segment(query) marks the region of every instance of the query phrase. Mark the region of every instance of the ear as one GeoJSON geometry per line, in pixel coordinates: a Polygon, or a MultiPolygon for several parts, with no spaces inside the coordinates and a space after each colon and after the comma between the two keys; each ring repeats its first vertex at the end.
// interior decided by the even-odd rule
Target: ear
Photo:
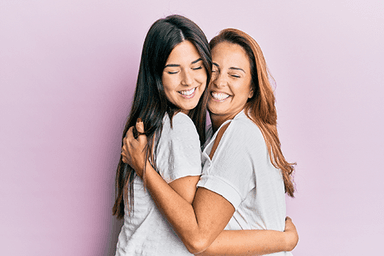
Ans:
{"type": "Polygon", "coordinates": [[[248,97],[249,99],[253,97],[254,93],[254,91],[253,87],[251,87],[248,97]]]}

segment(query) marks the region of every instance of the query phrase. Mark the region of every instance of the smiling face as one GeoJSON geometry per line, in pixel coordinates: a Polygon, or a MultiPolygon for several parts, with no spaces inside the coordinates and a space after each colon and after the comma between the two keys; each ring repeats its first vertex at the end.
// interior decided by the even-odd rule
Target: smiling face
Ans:
{"type": "Polygon", "coordinates": [[[209,91],[208,108],[210,112],[212,120],[219,118],[221,123],[232,118],[242,110],[243,110],[248,99],[253,96],[252,83],[252,79],[249,60],[248,56],[243,48],[239,45],[227,42],[221,42],[212,49],[212,57],[213,65],[211,82],[208,89],[209,91]]]}
{"type": "Polygon", "coordinates": [[[181,110],[182,112],[187,113],[196,107],[206,87],[207,77],[206,71],[203,65],[203,62],[195,46],[189,41],[187,40],[180,43],[173,49],[168,58],[162,75],[162,81],[167,99],[181,110]]]}

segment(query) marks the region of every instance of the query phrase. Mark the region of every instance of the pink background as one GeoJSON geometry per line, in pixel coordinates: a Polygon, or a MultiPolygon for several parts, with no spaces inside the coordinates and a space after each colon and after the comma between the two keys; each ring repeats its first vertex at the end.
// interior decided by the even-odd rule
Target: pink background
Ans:
{"type": "Polygon", "coordinates": [[[384,104],[384,4],[382,0],[250,1],[127,1],[89,1],[0,0],[0,255],[113,256],[120,224],[110,215],[113,203],[115,168],[119,157],[121,135],[131,102],[144,37],[150,25],[158,18],[174,13],[186,15],[200,25],[210,39],[224,27],[236,27],[248,32],[260,43],[277,85],[276,90],[280,132],[283,149],[288,160],[298,162],[296,177],[297,189],[296,199],[288,200],[288,213],[293,219],[300,233],[300,241],[294,252],[295,256],[346,255],[377,255],[381,253],[384,230],[383,118],[384,104]]]}

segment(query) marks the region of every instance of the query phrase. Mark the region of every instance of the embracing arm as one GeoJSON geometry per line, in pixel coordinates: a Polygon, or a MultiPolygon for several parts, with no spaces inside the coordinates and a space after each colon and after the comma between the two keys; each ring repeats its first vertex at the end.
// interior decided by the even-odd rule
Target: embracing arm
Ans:
{"type": "Polygon", "coordinates": [[[224,253],[227,255],[259,255],[293,249],[292,244],[287,241],[287,237],[284,232],[263,230],[222,231],[234,213],[234,208],[228,201],[219,195],[213,192],[203,188],[198,188],[196,194],[195,199],[192,205],[181,197],[151,168],[147,170],[146,177],[147,187],[159,209],[171,224],[189,251],[196,254],[205,251],[202,255],[214,255],[224,253]]]}
{"type": "Polygon", "coordinates": [[[183,198],[168,185],[163,179],[151,166],[148,161],[146,169],[145,180],[148,190],[159,209],[168,220],[187,248],[192,253],[198,253],[204,251],[220,233],[224,228],[235,211],[230,203],[220,196],[208,190],[199,188],[196,193],[193,205],[183,198]],[[201,205],[202,201],[213,202],[206,205],[201,205]],[[219,197],[214,199],[215,195],[219,197]]]}
{"type": "Polygon", "coordinates": [[[273,253],[283,251],[290,251],[294,249],[298,241],[298,237],[296,229],[291,219],[287,216],[286,223],[286,227],[284,232],[269,230],[223,230],[212,244],[202,253],[198,256],[221,255],[260,255],[273,253]]]}
{"type": "MultiPolygon", "coordinates": [[[[296,229],[289,217],[287,217],[285,222],[286,224],[285,231],[283,232],[271,230],[223,230],[210,246],[198,256],[221,255],[259,255],[268,254],[281,251],[291,251],[296,246],[298,239],[296,229]]],[[[188,202],[192,204],[196,189],[196,185],[199,179],[196,175],[180,178],[168,184],[178,194],[188,202]]]]}
{"type": "MultiPolygon", "coordinates": [[[[145,179],[147,187],[159,209],[171,224],[189,251],[193,253],[199,253],[205,251],[203,255],[212,255],[225,253],[228,255],[247,255],[263,254],[286,250],[291,250],[297,242],[297,234],[295,230],[290,230],[289,237],[286,232],[258,230],[236,231],[222,231],[234,213],[234,209],[231,203],[219,195],[209,190],[202,188],[198,189],[192,206],[191,203],[191,196],[194,192],[197,181],[196,179],[191,191],[186,193],[190,196],[183,196],[183,188],[189,187],[184,185],[187,177],[174,181],[168,185],[147,161],[145,179]]],[[[144,140],[146,136],[139,136],[138,140],[135,140],[130,132],[128,132],[128,142],[126,145],[131,154],[136,148],[136,152],[133,156],[127,155],[126,161],[136,168],[140,176],[144,160],[143,153],[140,157],[140,140],[144,140]]]]}

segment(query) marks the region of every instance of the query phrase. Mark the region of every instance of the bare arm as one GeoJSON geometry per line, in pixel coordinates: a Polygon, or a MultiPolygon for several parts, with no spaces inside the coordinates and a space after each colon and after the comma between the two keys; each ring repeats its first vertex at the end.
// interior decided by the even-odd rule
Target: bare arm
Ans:
{"type": "Polygon", "coordinates": [[[218,255],[260,255],[273,253],[281,251],[290,251],[294,249],[298,241],[298,235],[295,227],[291,220],[288,216],[285,221],[286,225],[284,232],[269,230],[223,230],[212,244],[202,253],[197,255],[201,256],[218,255]]]}
{"type": "MultiPolygon", "coordinates": [[[[183,178],[170,183],[171,187],[161,178],[153,168],[147,162],[147,171],[145,177],[147,183],[147,187],[159,209],[172,225],[190,252],[194,253],[198,253],[206,250],[209,245],[213,245],[201,255],[212,255],[225,253],[229,255],[248,255],[263,254],[292,249],[297,242],[297,234],[295,230],[288,237],[286,233],[276,231],[226,231],[222,232],[234,212],[233,206],[225,199],[221,196],[209,190],[202,188],[198,189],[192,206],[190,198],[192,193],[188,192],[188,198],[182,195],[183,182],[183,178]],[[296,241],[292,242],[287,242],[289,238],[294,241],[296,235],[296,241]]],[[[129,131],[126,146],[133,156],[127,155],[128,159],[125,160],[135,167],[140,176],[144,161],[143,154],[140,155],[140,145],[145,145],[139,140],[144,140],[146,136],[139,136],[138,140],[134,140],[129,131]]],[[[195,189],[196,182],[193,189],[195,189]]]]}

